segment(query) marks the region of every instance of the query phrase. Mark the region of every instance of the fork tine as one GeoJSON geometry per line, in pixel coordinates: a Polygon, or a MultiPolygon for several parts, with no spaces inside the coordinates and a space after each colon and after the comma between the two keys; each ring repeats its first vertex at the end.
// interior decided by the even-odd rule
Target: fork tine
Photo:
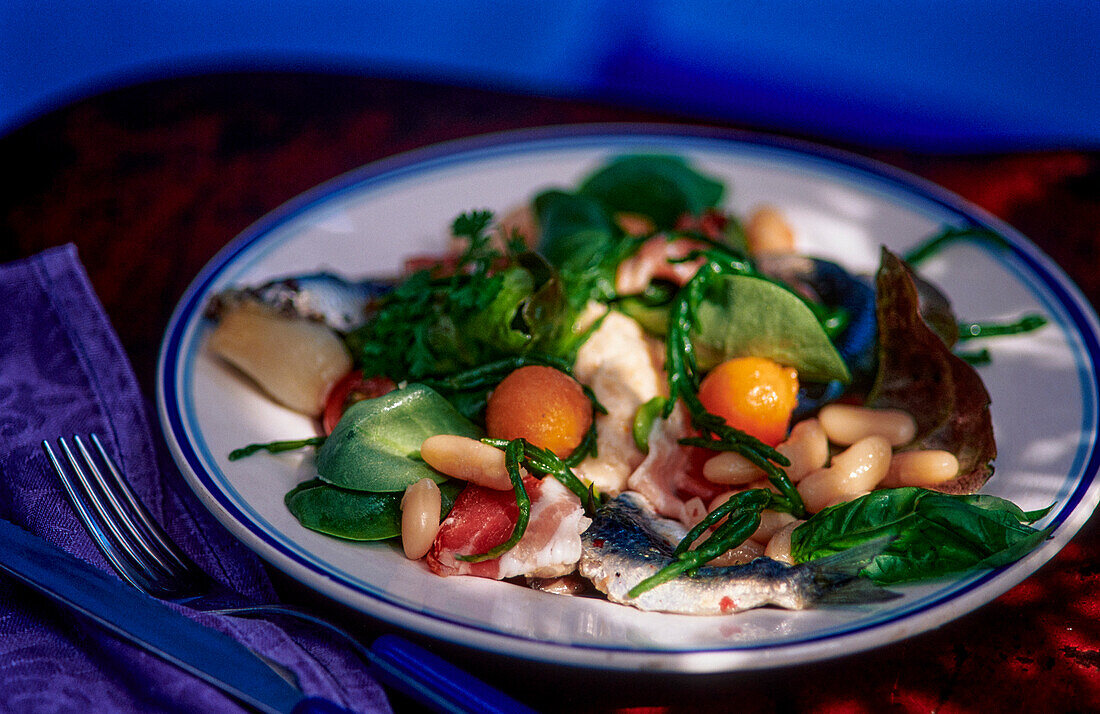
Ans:
{"type": "Polygon", "coordinates": [[[131,531],[137,541],[149,555],[153,558],[168,572],[173,572],[177,569],[187,570],[191,567],[185,557],[170,540],[162,534],[160,527],[137,498],[128,484],[122,477],[118,469],[95,433],[90,433],[90,438],[113,480],[115,488],[108,488],[106,482],[99,473],[82,443],[78,441],[78,437],[74,437],[84,454],[86,460],[104,488],[112,507],[131,531]],[[137,522],[125,517],[127,510],[117,499],[116,492],[120,494],[126,502],[129,513],[136,517],[137,522]]]}
{"type": "MultiPolygon", "coordinates": [[[[146,588],[145,579],[118,549],[79,493],[87,486],[77,484],[63,466],[48,441],[43,441],[42,445],[48,458],[80,520],[88,531],[99,549],[112,565],[128,582],[142,590],[146,588]]],[[[81,470],[64,438],[59,438],[58,443],[69,462],[72,471],[80,478],[81,470]]]]}
{"type": "Polygon", "coordinates": [[[64,438],[57,440],[70,468],[66,470],[48,442],[44,441],[42,445],[80,519],[99,548],[119,573],[134,586],[156,597],[178,598],[196,594],[202,587],[205,578],[189,558],[175,547],[140,503],[95,434],[90,434],[91,439],[111,479],[104,476],[81,438],[75,435],[71,438],[84,461],[84,467],[64,438]]]}

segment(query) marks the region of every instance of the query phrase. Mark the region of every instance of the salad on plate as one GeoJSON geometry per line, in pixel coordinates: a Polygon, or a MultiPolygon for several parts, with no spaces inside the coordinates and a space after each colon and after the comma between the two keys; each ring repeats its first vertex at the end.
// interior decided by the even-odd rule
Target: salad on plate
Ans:
{"type": "Polygon", "coordinates": [[[382,282],[320,272],[222,291],[210,302],[208,347],[279,403],[317,418],[318,434],[243,447],[230,457],[314,447],[317,474],[286,493],[285,504],[303,527],[352,541],[398,541],[406,556],[441,576],[482,576],[569,595],[596,596],[647,610],[715,616],[767,605],[792,609],[889,600],[892,586],[1010,564],[1044,540],[1048,532],[1032,525],[1045,515],[978,491],[992,474],[996,453],[989,399],[978,370],[990,353],[967,351],[967,338],[1037,330],[1044,318],[1029,314],[1010,324],[960,323],[943,293],[916,272],[925,257],[960,240],[998,241],[991,232],[946,228],[903,257],[883,248],[875,276],[854,275],[836,263],[803,254],[780,206],[760,206],[744,217],[722,209],[727,187],[675,155],[624,155],[605,163],[574,186],[545,190],[504,216],[477,209],[455,217],[449,253],[409,258],[404,274],[382,282]]]}

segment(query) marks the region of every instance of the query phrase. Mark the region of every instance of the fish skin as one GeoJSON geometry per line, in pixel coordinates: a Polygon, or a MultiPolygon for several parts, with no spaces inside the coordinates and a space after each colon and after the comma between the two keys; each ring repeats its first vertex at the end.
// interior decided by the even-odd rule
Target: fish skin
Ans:
{"type": "Polygon", "coordinates": [[[368,280],[353,282],[332,273],[325,271],[277,279],[258,286],[226,289],[212,298],[206,309],[206,317],[216,320],[229,305],[244,300],[257,301],[288,317],[296,316],[319,321],[340,332],[348,332],[364,323],[371,302],[392,289],[392,285],[385,282],[368,280]]]}
{"type": "Polygon", "coordinates": [[[596,515],[592,524],[583,535],[579,572],[612,601],[645,610],[694,615],[715,615],[730,614],[768,605],[794,610],[809,608],[817,604],[854,604],[886,600],[898,596],[856,576],[859,570],[885,548],[886,542],[869,544],[838,555],[795,566],[789,566],[767,558],[759,558],[745,565],[721,567],[700,566],[693,576],[683,575],[649,590],[635,598],[627,597],[629,590],[673,561],[674,544],[668,538],[684,531],[679,525],[656,515],[640,495],[627,491],[606,504],[596,515]]]}

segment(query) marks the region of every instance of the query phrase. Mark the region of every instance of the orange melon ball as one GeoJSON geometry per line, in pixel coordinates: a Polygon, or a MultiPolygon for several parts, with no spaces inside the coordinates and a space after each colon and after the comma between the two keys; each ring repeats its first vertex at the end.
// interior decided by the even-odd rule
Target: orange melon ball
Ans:
{"type": "Polygon", "coordinates": [[[721,363],[707,374],[701,382],[698,397],[708,411],[725,419],[728,424],[757,438],[768,445],[775,446],[786,437],[791,415],[797,403],[798,383],[797,371],[766,358],[756,357],[739,357],[721,363]]]}
{"type": "Polygon", "coordinates": [[[486,429],[488,437],[506,439],[524,438],[533,445],[550,450],[559,457],[567,456],[581,443],[592,423],[592,407],[580,384],[570,376],[554,368],[543,366],[526,366],[512,372],[497,386],[488,399],[486,413],[486,429]]]}

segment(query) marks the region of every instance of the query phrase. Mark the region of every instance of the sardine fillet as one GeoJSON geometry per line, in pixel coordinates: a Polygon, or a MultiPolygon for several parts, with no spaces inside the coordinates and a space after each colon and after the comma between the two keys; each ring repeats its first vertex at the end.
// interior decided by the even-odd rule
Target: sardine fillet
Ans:
{"type": "Polygon", "coordinates": [[[895,596],[856,575],[886,545],[877,543],[816,561],[792,567],[767,558],[759,558],[745,565],[722,567],[700,567],[694,575],[682,575],[633,598],[627,596],[630,589],[671,562],[674,547],[662,533],[668,533],[669,521],[656,515],[639,495],[627,492],[610,502],[597,513],[592,525],[583,535],[579,572],[612,601],[633,606],[640,609],[681,614],[704,615],[729,614],[769,605],[795,610],[804,609],[826,600],[840,604],[881,601],[895,596]]]}

